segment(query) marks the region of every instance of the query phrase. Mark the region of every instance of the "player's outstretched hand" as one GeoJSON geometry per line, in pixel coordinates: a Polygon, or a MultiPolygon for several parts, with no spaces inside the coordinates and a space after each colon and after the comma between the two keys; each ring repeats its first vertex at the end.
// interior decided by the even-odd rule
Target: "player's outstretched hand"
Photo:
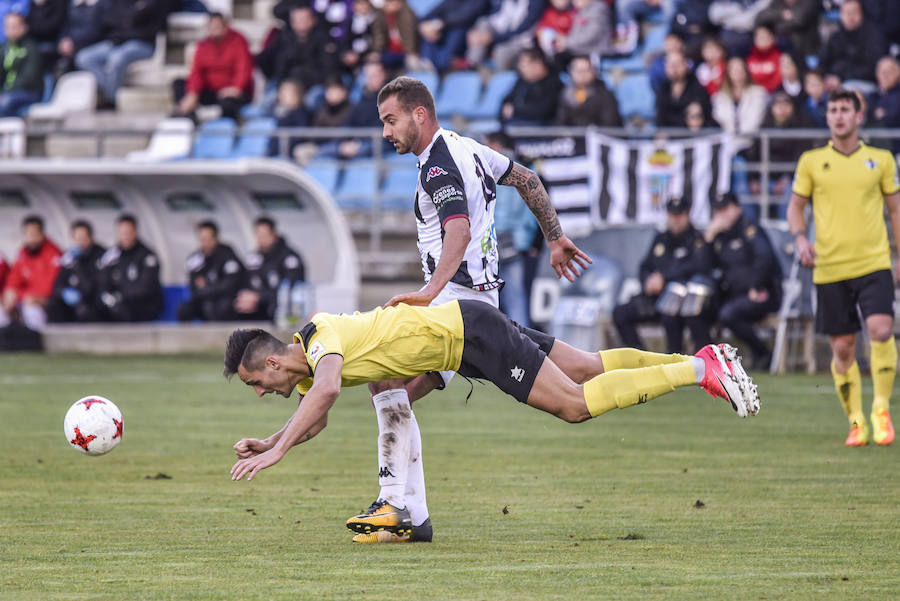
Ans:
{"type": "Polygon", "coordinates": [[[815,258],[817,254],[812,243],[803,235],[798,235],[795,241],[796,245],[796,251],[800,261],[804,266],[811,267],[815,267],[815,258]]]}
{"type": "Polygon", "coordinates": [[[273,448],[260,454],[247,458],[239,460],[231,469],[232,480],[235,481],[241,480],[246,474],[248,481],[253,479],[258,472],[279,462],[284,455],[273,448]]]}
{"type": "Polygon", "coordinates": [[[271,447],[262,441],[254,438],[243,438],[234,445],[234,449],[238,457],[242,459],[254,456],[269,450],[271,447]]]}
{"type": "Polygon", "coordinates": [[[403,303],[412,306],[429,306],[434,297],[424,291],[420,290],[415,292],[401,294],[393,297],[383,305],[383,309],[403,303]]]}
{"type": "Polygon", "coordinates": [[[555,271],[558,278],[564,276],[571,282],[575,281],[593,260],[590,257],[578,248],[568,237],[563,235],[558,239],[549,243],[551,254],[551,264],[555,271]],[[576,267],[576,263],[581,268],[580,272],[576,267]]]}

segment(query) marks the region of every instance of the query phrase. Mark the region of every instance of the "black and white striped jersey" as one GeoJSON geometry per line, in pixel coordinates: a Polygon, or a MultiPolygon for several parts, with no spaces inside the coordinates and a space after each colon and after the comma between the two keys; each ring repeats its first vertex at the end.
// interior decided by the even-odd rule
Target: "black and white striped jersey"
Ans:
{"type": "Polygon", "coordinates": [[[499,275],[499,261],[494,221],[494,211],[497,181],[511,171],[513,164],[511,159],[471,139],[442,128],[436,132],[430,144],[418,157],[419,174],[414,208],[417,226],[417,239],[426,283],[430,279],[441,257],[445,223],[460,216],[469,219],[471,237],[460,266],[450,281],[477,290],[493,290],[503,285],[499,275]]]}

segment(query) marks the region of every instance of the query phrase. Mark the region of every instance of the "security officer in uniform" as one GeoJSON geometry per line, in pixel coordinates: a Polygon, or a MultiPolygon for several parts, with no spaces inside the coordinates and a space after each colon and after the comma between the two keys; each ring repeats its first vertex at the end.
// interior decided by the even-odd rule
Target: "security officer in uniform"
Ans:
{"type": "Polygon", "coordinates": [[[47,306],[48,319],[52,322],[89,322],[98,320],[99,314],[97,305],[98,299],[99,271],[98,262],[105,252],[103,247],[94,242],[92,225],[82,219],[73,222],[70,228],[73,244],[63,255],[60,260],[61,268],[54,285],[53,291],[47,306]]]}
{"type": "Polygon", "coordinates": [[[123,214],[117,220],[116,236],[117,244],[106,251],[98,262],[99,276],[99,305],[101,319],[121,322],[148,321],[156,319],[162,310],[163,298],[159,275],[159,261],[157,255],[138,239],[137,222],[133,215],[123,214]]]}
{"type": "Polygon", "coordinates": [[[754,359],[752,364],[754,369],[768,369],[771,359],[771,352],[757,334],[754,323],[779,309],[782,296],[782,276],[779,264],[771,243],[765,233],[743,213],[737,197],[729,192],[719,196],[711,203],[713,217],[705,232],[705,239],[712,245],[715,267],[721,274],[719,279],[720,299],[718,317],[720,323],[726,327],[739,339],[750,347],[754,359]]]}
{"type": "Polygon", "coordinates": [[[196,228],[200,249],[189,256],[186,263],[191,291],[191,298],[180,305],[177,312],[178,321],[189,321],[195,319],[211,321],[224,321],[237,319],[237,314],[234,308],[235,299],[244,277],[244,267],[231,247],[219,242],[217,225],[212,221],[203,221],[196,228]]]}
{"type": "Polygon", "coordinates": [[[685,284],[696,276],[710,276],[712,269],[711,252],[702,235],[690,222],[690,200],[675,196],[667,201],[667,229],[655,236],[648,253],[640,265],[640,275],[643,291],[624,304],[616,307],[613,313],[613,319],[623,345],[627,347],[644,348],[637,332],[636,324],[648,322],[661,322],[665,330],[668,353],[683,352],[683,326],[688,325],[694,346],[698,349],[711,342],[710,335],[711,317],[708,310],[687,318],[677,313],[677,306],[673,314],[662,314],[658,308],[658,301],[668,285],[674,283],[685,284]]]}
{"type": "Polygon", "coordinates": [[[272,320],[275,313],[278,286],[286,279],[292,287],[295,282],[305,281],[305,268],[301,258],[276,231],[275,224],[271,218],[263,216],[258,218],[254,224],[254,233],[257,243],[257,251],[250,254],[246,259],[247,275],[244,287],[238,294],[235,304],[235,308],[240,316],[249,319],[272,320]]]}

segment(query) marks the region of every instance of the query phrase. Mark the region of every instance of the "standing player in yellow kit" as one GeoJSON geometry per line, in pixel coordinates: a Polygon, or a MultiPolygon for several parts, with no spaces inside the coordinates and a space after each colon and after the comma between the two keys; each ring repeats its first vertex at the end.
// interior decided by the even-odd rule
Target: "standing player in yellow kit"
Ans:
{"type": "Polygon", "coordinates": [[[787,218],[801,263],[812,267],[817,296],[816,322],[818,332],[829,335],[832,354],[831,370],[837,393],[850,423],[846,446],[864,446],[870,441],[870,430],[862,409],[861,376],[855,357],[857,334],[861,328],[857,310],[862,314],[871,344],[871,369],[874,391],[871,434],[877,444],[890,445],[895,436],[889,413],[889,403],[898,358],[893,331],[894,282],[891,273],[891,257],[884,217],[886,204],[895,240],[900,240],[900,182],[894,157],[888,151],[868,146],[859,139],[859,127],[863,119],[860,100],[854,91],[838,89],[828,99],[826,117],[832,138],[826,146],[806,152],[799,158],[787,218]],[[807,239],[804,209],[812,199],[815,230],[815,245],[807,239]]]}

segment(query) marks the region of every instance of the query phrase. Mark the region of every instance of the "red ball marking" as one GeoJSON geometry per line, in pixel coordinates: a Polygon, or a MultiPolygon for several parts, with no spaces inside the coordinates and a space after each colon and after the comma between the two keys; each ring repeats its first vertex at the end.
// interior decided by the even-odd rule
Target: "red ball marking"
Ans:
{"type": "Polygon", "coordinates": [[[123,433],[123,426],[124,418],[121,420],[116,420],[114,417],[113,420],[116,426],[116,432],[112,439],[118,438],[116,437],[121,438],[123,433]]]}
{"type": "Polygon", "coordinates": [[[96,435],[89,435],[86,437],[81,433],[80,429],[76,427],[74,430],[75,434],[75,438],[70,441],[73,444],[82,447],[86,452],[88,449],[88,444],[92,441],[97,438],[96,435]]]}
{"type": "Polygon", "coordinates": [[[103,400],[97,399],[91,398],[93,399],[85,399],[79,403],[85,405],[85,409],[89,411],[93,404],[103,404],[107,403],[103,400]]]}

